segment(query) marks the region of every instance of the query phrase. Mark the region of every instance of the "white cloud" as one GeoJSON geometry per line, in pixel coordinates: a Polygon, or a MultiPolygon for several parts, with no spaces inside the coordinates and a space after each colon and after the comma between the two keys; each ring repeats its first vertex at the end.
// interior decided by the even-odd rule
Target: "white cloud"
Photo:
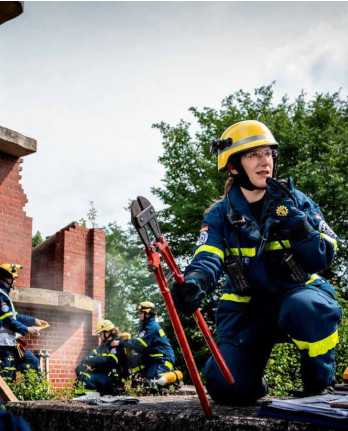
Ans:
{"type": "Polygon", "coordinates": [[[26,2],[24,15],[0,27],[0,63],[1,125],[38,140],[38,153],[24,158],[22,183],[29,200],[25,210],[34,220],[34,231],[39,230],[46,236],[87,214],[89,201],[94,201],[98,212],[97,221],[101,226],[115,220],[125,228],[130,216],[123,208],[139,194],[150,198],[158,209],[161,204],[150,192],[151,186],[160,186],[164,171],[157,161],[162,152],[160,132],[150,127],[154,123],[164,121],[174,125],[182,118],[189,121],[193,119],[187,108],[191,106],[219,108],[224,97],[240,89],[249,91],[277,80],[275,90],[277,98],[286,93],[293,98],[304,88],[309,95],[319,92],[347,90],[347,68],[348,4],[342,2],[26,2]]]}

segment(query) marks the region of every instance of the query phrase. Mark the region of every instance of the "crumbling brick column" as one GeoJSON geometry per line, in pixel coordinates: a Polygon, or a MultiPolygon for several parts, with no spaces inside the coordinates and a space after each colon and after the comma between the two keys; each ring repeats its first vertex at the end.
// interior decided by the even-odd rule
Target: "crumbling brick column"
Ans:
{"type": "Polygon", "coordinates": [[[16,285],[20,287],[24,286],[29,287],[30,283],[32,219],[25,214],[24,207],[27,202],[27,198],[20,183],[21,176],[20,174],[22,161],[21,157],[36,151],[36,141],[6,128],[0,127],[0,199],[1,203],[0,210],[0,263],[15,263],[23,265],[23,270],[19,272],[19,276],[16,285]]]}

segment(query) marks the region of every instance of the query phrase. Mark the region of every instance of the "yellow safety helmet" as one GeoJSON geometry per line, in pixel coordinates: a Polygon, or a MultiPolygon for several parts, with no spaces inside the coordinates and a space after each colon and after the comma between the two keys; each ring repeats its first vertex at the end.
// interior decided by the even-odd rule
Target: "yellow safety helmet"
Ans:
{"type": "Polygon", "coordinates": [[[144,312],[154,315],[158,314],[157,313],[157,308],[154,303],[147,301],[146,301],[139,303],[136,307],[136,311],[140,312],[144,312]]]}
{"type": "Polygon", "coordinates": [[[17,264],[9,264],[5,263],[0,265],[0,276],[6,277],[10,277],[11,279],[18,278],[18,274],[17,270],[23,268],[21,265],[17,264]]]}
{"type": "Polygon", "coordinates": [[[99,322],[98,321],[96,328],[96,333],[97,335],[101,333],[102,332],[106,331],[110,331],[115,328],[115,325],[109,320],[103,320],[99,322]]]}
{"type": "Polygon", "coordinates": [[[211,149],[214,153],[218,151],[218,169],[220,172],[226,170],[231,157],[238,154],[260,146],[265,146],[278,147],[278,144],[270,130],[261,122],[253,120],[245,120],[237,123],[227,128],[221,136],[220,140],[215,140],[212,142],[211,149]]]}

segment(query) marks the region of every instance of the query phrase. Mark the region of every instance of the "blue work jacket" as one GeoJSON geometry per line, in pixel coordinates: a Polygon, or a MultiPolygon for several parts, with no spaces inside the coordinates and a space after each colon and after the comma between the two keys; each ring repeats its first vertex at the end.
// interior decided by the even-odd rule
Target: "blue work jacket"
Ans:
{"type": "Polygon", "coordinates": [[[24,336],[27,334],[29,326],[33,326],[35,323],[35,318],[30,316],[23,315],[16,312],[13,304],[9,296],[10,289],[1,282],[0,283],[0,345],[6,345],[15,346],[16,342],[14,341],[16,332],[24,336]]]}
{"type": "Polygon", "coordinates": [[[142,323],[137,337],[129,340],[120,340],[120,346],[129,348],[134,350],[138,353],[145,354],[154,362],[168,363],[168,367],[171,369],[175,361],[174,351],[163,330],[154,317],[150,317],[145,319],[142,323]]]}
{"type": "Polygon", "coordinates": [[[233,226],[229,220],[231,207],[227,198],[217,203],[204,217],[199,240],[195,249],[193,259],[185,271],[185,280],[196,283],[208,293],[213,292],[224,269],[225,258],[228,252],[222,239],[226,239],[233,255],[241,257],[245,276],[249,283],[249,290],[245,293],[240,293],[229,276],[225,273],[225,282],[222,294],[218,301],[217,309],[218,332],[233,333],[233,329],[224,326],[236,324],[246,327],[251,324],[252,316],[249,320],[246,312],[241,319],[242,312],[252,309],[264,314],[272,302],[275,302],[291,289],[309,287],[321,290],[334,299],[335,294],[331,285],[322,277],[315,273],[328,267],[333,260],[337,246],[338,238],[326,223],[319,207],[303,193],[293,188],[291,191],[297,202],[298,209],[305,213],[310,227],[299,235],[289,235],[278,221],[266,215],[267,202],[268,196],[264,197],[264,206],[259,220],[255,219],[239,186],[235,184],[229,192],[229,198],[234,210],[245,218],[245,223],[237,227],[233,226]],[[289,250],[308,276],[302,283],[295,282],[280,263],[285,250],[289,250]],[[227,310],[240,312],[235,314],[236,322],[227,314],[227,310]]]}

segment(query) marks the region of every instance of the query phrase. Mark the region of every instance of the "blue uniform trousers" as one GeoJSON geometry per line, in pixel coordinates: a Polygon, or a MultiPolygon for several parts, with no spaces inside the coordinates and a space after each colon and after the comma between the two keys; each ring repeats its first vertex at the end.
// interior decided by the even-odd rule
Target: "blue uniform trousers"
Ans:
{"type": "Polygon", "coordinates": [[[150,358],[145,354],[134,354],[128,358],[128,362],[129,368],[133,370],[137,370],[143,374],[147,379],[154,379],[158,374],[168,372],[174,368],[167,365],[169,365],[167,361],[156,358],[156,360],[150,358]]]}
{"type": "Polygon", "coordinates": [[[266,393],[266,386],[263,380],[263,374],[273,346],[278,342],[291,340],[299,347],[301,354],[301,370],[304,389],[310,391],[321,390],[333,383],[335,372],[334,355],[337,342],[337,327],[342,317],[342,312],[336,301],[332,296],[317,289],[308,287],[291,290],[272,306],[262,311],[262,315],[255,320],[252,324],[238,334],[240,339],[238,343],[236,336],[230,343],[225,340],[219,346],[222,354],[235,380],[234,385],[227,385],[215,361],[211,356],[205,366],[206,385],[209,393],[214,400],[221,404],[246,404],[254,402],[266,393]]]}
{"type": "Polygon", "coordinates": [[[93,372],[89,374],[86,373],[78,377],[78,381],[84,384],[86,390],[94,390],[102,394],[112,394],[115,388],[112,382],[111,377],[104,373],[93,372]]]}
{"type": "Polygon", "coordinates": [[[13,346],[0,346],[0,360],[1,376],[4,378],[8,378],[12,379],[16,370],[22,373],[26,370],[30,369],[34,369],[41,378],[43,377],[38,358],[28,349],[24,352],[24,356],[21,358],[18,353],[17,347],[13,346]]]}

